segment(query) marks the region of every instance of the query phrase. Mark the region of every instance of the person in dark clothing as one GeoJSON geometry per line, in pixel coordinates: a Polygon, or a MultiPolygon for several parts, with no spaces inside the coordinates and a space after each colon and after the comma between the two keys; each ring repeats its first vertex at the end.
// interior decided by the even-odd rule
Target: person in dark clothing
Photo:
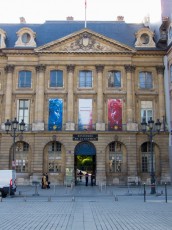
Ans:
{"type": "Polygon", "coordinates": [[[83,173],[80,171],[79,173],[80,181],[82,181],[82,177],[83,173]]]}
{"type": "Polygon", "coordinates": [[[50,184],[47,172],[46,175],[46,180],[47,188],[50,188],[50,184]]]}
{"type": "Polygon", "coordinates": [[[86,186],[88,186],[88,178],[89,176],[87,172],[85,175],[86,186]]]}

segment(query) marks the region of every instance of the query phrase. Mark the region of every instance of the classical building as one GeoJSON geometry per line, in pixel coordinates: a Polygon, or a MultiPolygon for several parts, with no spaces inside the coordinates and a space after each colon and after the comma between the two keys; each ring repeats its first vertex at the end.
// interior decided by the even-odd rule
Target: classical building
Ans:
{"type": "MultiPolygon", "coordinates": [[[[160,34],[162,43],[164,48],[166,48],[166,54],[164,57],[164,62],[165,70],[164,74],[165,80],[165,85],[166,105],[166,114],[168,126],[170,131],[172,132],[172,2],[169,0],[161,0],[162,18],[162,23],[160,27],[160,34]]],[[[169,152],[171,179],[172,177],[172,137],[170,134],[169,139],[169,152]]]]}
{"type": "Polygon", "coordinates": [[[17,178],[26,183],[33,177],[41,177],[42,173],[48,172],[51,183],[63,184],[73,181],[79,185],[77,176],[79,170],[93,174],[97,185],[102,182],[108,184],[126,184],[130,182],[136,183],[143,182],[150,184],[150,175],[153,166],[157,183],[170,182],[169,165],[169,132],[165,125],[166,115],[164,80],[164,58],[166,51],[161,40],[158,35],[159,31],[148,20],[140,24],[128,24],[121,15],[116,21],[94,22],[88,20],[86,29],[84,21],[74,21],[71,17],[64,21],[47,21],[43,24],[27,24],[24,19],[18,24],[0,24],[0,121],[1,125],[0,140],[0,169],[7,169],[12,167],[12,161],[17,173],[17,178]],[[11,121],[15,118],[20,122],[24,119],[25,125],[25,131],[14,139],[5,132],[5,124],[7,120],[11,121]],[[150,142],[149,128],[144,134],[140,126],[144,119],[147,123],[151,118],[156,123],[158,118],[161,123],[160,132],[153,133],[153,141],[150,142]]]}

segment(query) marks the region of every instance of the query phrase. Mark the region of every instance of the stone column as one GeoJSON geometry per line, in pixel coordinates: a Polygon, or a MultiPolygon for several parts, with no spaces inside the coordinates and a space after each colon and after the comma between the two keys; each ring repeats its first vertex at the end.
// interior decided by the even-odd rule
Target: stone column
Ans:
{"type": "Polygon", "coordinates": [[[37,75],[36,90],[36,94],[35,111],[35,123],[33,123],[32,129],[35,130],[44,130],[44,119],[43,121],[44,113],[44,84],[45,72],[46,68],[45,65],[40,65],[36,66],[37,75]]]}
{"type": "Polygon", "coordinates": [[[158,77],[159,93],[159,119],[162,120],[165,115],[165,98],[164,83],[164,68],[165,70],[164,66],[157,66],[156,68],[158,77]]]}
{"type": "Polygon", "coordinates": [[[104,66],[102,65],[98,65],[96,66],[97,74],[97,117],[96,130],[105,130],[105,123],[103,123],[103,106],[104,108],[103,99],[103,74],[104,66]]]}
{"type": "Polygon", "coordinates": [[[73,88],[73,84],[74,72],[75,66],[73,65],[69,65],[67,66],[68,80],[68,88],[67,105],[67,117],[66,130],[75,130],[74,117],[74,103],[73,88]]]}
{"type": "Polygon", "coordinates": [[[138,127],[133,121],[134,121],[134,108],[133,95],[133,91],[132,74],[133,74],[135,70],[135,66],[129,65],[125,65],[126,74],[127,86],[127,108],[126,112],[127,118],[127,130],[134,131],[135,131],[139,128],[138,127]]]}
{"type": "Polygon", "coordinates": [[[14,66],[12,65],[8,65],[5,67],[6,77],[7,75],[6,85],[6,89],[5,96],[6,94],[5,101],[5,122],[8,119],[14,119],[10,116],[12,116],[12,96],[13,82],[13,78],[14,66]]]}

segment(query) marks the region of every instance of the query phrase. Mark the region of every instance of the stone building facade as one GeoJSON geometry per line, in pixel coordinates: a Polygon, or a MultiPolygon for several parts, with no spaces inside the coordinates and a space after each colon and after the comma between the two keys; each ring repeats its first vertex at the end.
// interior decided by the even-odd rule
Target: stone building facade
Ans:
{"type": "Polygon", "coordinates": [[[0,24],[0,121],[1,125],[0,140],[0,169],[9,169],[14,161],[18,180],[23,178],[23,183],[28,183],[34,176],[40,178],[42,174],[48,172],[51,183],[62,184],[72,182],[78,183],[78,170],[94,174],[96,184],[103,183],[110,184],[145,183],[150,184],[151,159],[150,152],[150,140],[148,135],[142,132],[141,123],[143,118],[148,122],[150,118],[154,120],[160,119],[161,129],[153,138],[153,162],[156,178],[156,183],[170,182],[169,169],[169,152],[168,148],[169,134],[165,124],[166,113],[164,83],[164,60],[165,50],[157,45],[156,34],[146,24],[132,25],[120,20],[113,22],[87,22],[87,28],[84,28],[84,22],[67,21],[61,22],[47,22],[41,25],[34,25],[26,24],[12,25],[0,24]],[[12,120],[16,117],[20,123],[23,118],[26,125],[23,135],[19,133],[14,141],[5,131],[5,123],[7,119],[12,120]]]}

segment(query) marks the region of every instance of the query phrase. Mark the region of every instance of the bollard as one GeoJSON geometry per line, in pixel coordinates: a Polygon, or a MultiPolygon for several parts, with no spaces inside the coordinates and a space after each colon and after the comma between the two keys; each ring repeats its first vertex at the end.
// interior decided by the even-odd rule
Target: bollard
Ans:
{"type": "Polygon", "coordinates": [[[146,202],[146,194],[145,183],[144,184],[144,202],[146,202]]]}
{"type": "Polygon", "coordinates": [[[26,199],[26,195],[24,198],[24,202],[28,201],[26,199]]]}
{"type": "Polygon", "coordinates": [[[119,196],[115,195],[115,201],[118,201],[118,197],[119,196]]]}
{"type": "Polygon", "coordinates": [[[51,196],[48,197],[48,202],[51,202],[51,196]]]}
{"type": "Polygon", "coordinates": [[[2,202],[2,192],[0,190],[0,202],[2,202]]]}
{"type": "Polygon", "coordinates": [[[75,201],[75,197],[73,196],[72,198],[72,202],[74,202],[75,201]]]}
{"type": "Polygon", "coordinates": [[[167,184],[165,182],[165,200],[167,204],[167,184]]]}

